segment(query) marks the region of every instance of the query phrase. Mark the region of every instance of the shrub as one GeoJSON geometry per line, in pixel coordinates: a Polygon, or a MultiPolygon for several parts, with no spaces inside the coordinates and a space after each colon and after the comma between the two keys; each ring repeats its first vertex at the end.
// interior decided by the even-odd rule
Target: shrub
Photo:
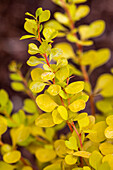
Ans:
{"type": "Polygon", "coordinates": [[[25,158],[21,152],[22,148],[27,149],[31,154],[35,155],[36,159],[37,167],[44,170],[89,170],[93,169],[98,170],[108,170],[113,169],[113,97],[113,75],[105,73],[99,77],[93,91],[89,77],[93,70],[107,62],[110,57],[110,51],[106,48],[95,50],[84,51],[84,47],[91,46],[93,43],[93,38],[100,36],[105,31],[105,22],[101,20],[94,21],[89,25],[80,25],[77,29],[75,26],[78,21],[89,14],[90,8],[86,5],[80,5],[88,1],[86,0],[58,0],[54,0],[52,1],[64,9],[65,13],[56,12],[54,15],[55,19],[50,20],[50,11],[39,8],[35,11],[35,16],[26,11],[27,18],[25,20],[24,28],[30,34],[22,36],[20,40],[27,39],[31,39],[31,43],[28,46],[28,53],[31,55],[27,62],[28,65],[32,67],[31,75],[31,79],[29,80],[24,77],[21,71],[20,64],[18,64],[13,61],[9,66],[11,82],[11,87],[16,91],[23,91],[30,97],[25,99],[23,108],[16,113],[12,114],[13,105],[6,91],[2,89],[0,91],[0,132],[1,138],[0,140],[1,152],[3,159],[0,163],[1,170],[16,170],[34,170],[29,160],[25,158]],[[2,137],[6,131],[9,131],[12,143],[12,144],[2,142],[2,137]],[[96,115],[94,99],[96,95],[101,95],[103,99],[96,102],[96,107],[101,111],[101,115],[96,115]],[[58,43],[53,47],[53,39],[57,37],[66,37],[67,42],[58,43]],[[90,115],[84,111],[88,100],[90,101],[91,111],[90,115]],[[69,128],[70,132],[65,135],[59,131],[64,129],[67,125],[69,128]],[[73,76],[80,76],[80,81],[73,81],[73,76]],[[74,50],[73,46],[77,47],[76,51],[74,50]],[[32,40],[36,40],[35,44],[32,40]],[[68,62],[70,58],[72,62],[68,62]]]}

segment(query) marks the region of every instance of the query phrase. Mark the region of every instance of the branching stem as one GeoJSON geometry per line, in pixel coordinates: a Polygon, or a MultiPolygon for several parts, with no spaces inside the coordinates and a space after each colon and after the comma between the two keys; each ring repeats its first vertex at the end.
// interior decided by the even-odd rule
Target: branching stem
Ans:
{"type": "MultiPolygon", "coordinates": [[[[72,32],[75,28],[74,23],[70,14],[70,12],[67,6],[67,5],[64,0],[60,0],[62,3],[62,5],[68,17],[70,24],[70,28],[72,32]]],[[[91,94],[89,94],[89,98],[91,110],[91,113],[94,117],[95,115],[95,109],[94,100],[94,96],[91,94]]],[[[85,82],[86,82],[90,83],[88,74],[86,70],[85,66],[80,63],[80,67],[83,74],[83,75],[85,82]]],[[[76,45],[80,54],[80,57],[83,51],[83,49],[82,45],[81,45],[77,43],[76,44],[76,45]]],[[[72,34],[76,37],[77,37],[76,33],[72,34]]]]}

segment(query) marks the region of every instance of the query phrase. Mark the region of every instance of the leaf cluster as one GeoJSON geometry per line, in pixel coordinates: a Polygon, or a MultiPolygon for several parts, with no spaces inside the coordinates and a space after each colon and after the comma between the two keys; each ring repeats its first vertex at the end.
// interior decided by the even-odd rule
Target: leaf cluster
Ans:
{"type": "Polygon", "coordinates": [[[31,41],[28,46],[28,52],[30,56],[26,63],[33,69],[30,73],[31,79],[26,76],[24,77],[21,71],[21,65],[14,62],[14,61],[9,65],[11,84],[12,89],[19,92],[22,91],[29,96],[24,100],[22,108],[17,112],[12,114],[13,110],[13,105],[6,91],[2,89],[0,91],[0,143],[1,154],[3,159],[0,163],[1,170],[21,170],[34,170],[30,161],[24,158],[18,146],[25,148],[32,154],[34,155],[37,161],[37,165],[40,169],[47,170],[93,170],[112,170],[113,168],[113,101],[113,75],[105,73],[98,78],[94,91],[92,88],[89,77],[93,70],[106,63],[110,57],[110,50],[106,48],[95,50],[84,51],[83,46],[91,46],[93,43],[93,38],[100,36],[105,31],[105,22],[101,20],[94,21],[88,25],[82,25],[77,28],[75,23],[89,14],[90,8],[83,4],[88,0],[53,0],[53,2],[63,8],[65,12],[63,13],[57,12],[53,15],[55,19],[50,20],[50,11],[39,8],[36,11],[34,16],[28,12],[24,13],[29,17],[25,19],[24,29],[30,34],[22,36],[19,40],[29,39],[37,41],[35,43],[31,41]],[[97,95],[101,95],[103,99],[96,102],[96,107],[103,113],[100,117],[95,111],[95,106],[94,99],[97,95]],[[3,134],[8,131],[9,131],[12,143],[10,144],[2,141],[3,134]],[[57,37],[65,37],[68,41],[66,42],[57,43],[53,48],[53,39],[57,37]],[[84,111],[88,99],[90,100],[91,104],[92,115],[90,115],[84,111]],[[65,135],[64,134],[58,135],[58,132],[62,129],[68,125],[70,132],[65,135]],[[80,77],[80,81],[69,81],[76,75],[80,77]],[[79,66],[80,70],[73,65],[69,63],[69,59],[79,66]],[[75,44],[77,48],[76,53],[71,45],[71,42],[75,44]]]}

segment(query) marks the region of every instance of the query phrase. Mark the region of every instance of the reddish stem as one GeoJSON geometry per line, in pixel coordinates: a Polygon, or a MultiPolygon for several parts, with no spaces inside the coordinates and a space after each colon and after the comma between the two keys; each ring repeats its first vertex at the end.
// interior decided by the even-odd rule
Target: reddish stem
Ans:
{"type": "Polygon", "coordinates": [[[73,129],[70,123],[67,121],[67,124],[71,132],[73,132],[73,129]]]}
{"type": "Polygon", "coordinates": [[[78,132],[75,126],[74,122],[71,123],[71,124],[73,127],[79,139],[80,145],[82,150],[83,146],[82,143],[81,136],[78,132]]]}
{"type": "Polygon", "coordinates": [[[47,65],[50,67],[50,65],[46,54],[43,54],[46,60],[47,65]]]}

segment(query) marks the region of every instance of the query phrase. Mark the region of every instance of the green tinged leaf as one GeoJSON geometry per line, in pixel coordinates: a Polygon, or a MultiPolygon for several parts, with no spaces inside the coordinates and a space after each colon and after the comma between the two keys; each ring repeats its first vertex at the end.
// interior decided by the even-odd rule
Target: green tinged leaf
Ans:
{"type": "Polygon", "coordinates": [[[40,53],[39,49],[38,49],[37,45],[33,44],[35,43],[30,43],[28,46],[28,53],[32,55],[39,53],[40,53]]]}
{"type": "Polygon", "coordinates": [[[56,37],[58,32],[54,29],[49,27],[45,27],[47,28],[44,28],[43,33],[44,36],[47,41],[50,41],[56,37]]]}
{"type": "Polygon", "coordinates": [[[71,0],[72,2],[77,4],[86,2],[88,0],[71,0]]]}
{"type": "Polygon", "coordinates": [[[78,115],[74,120],[77,120],[79,125],[80,129],[81,130],[88,126],[90,122],[89,118],[87,113],[82,113],[78,115]]]}
{"type": "Polygon", "coordinates": [[[51,85],[50,85],[47,91],[50,95],[55,96],[58,94],[59,94],[60,90],[61,92],[61,87],[59,85],[53,84],[51,85]]]}
{"type": "Polygon", "coordinates": [[[29,99],[25,99],[24,101],[24,105],[23,109],[27,112],[29,113],[33,113],[37,112],[37,108],[36,105],[33,100],[29,99]]]}
{"type": "Polygon", "coordinates": [[[41,77],[41,74],[45,72],[44,71],[42,68],[36,68],[32,70],[31,73],[31,77],[33,81],[37,81],[40,82],[41,81],[42,82],[43,81],[41,77]]]}
{"type": "Polygon", "coordinates": [[[78,7],[75,13],[75,17],[74,20],[77,21],[81,19],[82,18],[83,18],[89,14],[90,10],[90,8],[86,5],[82,5],[78,7]]]}
{"type": "Polygon", "coordinates": [[[3,160],[7,163],[15,163],[19,161],[21,157],[21,152],[19,151],[15,151],[17,150],[9,152],[5,154],[4,153],[3,160]]]}
{"type": "Polygon", "coordinates": [[[57,110],[56,108],[52,113],[53,121],[55,124],[60,124],[64,121],[63,120],[60,114],[57,110]]]}
{"type": "Polygon", "coordinates": [[[97,123],[92,127],[92,129],[93,131],[88,134],[87,137],[88,138],[92,141],[92,142],[97,143],[104,141],[106,138],[104,134],[104,132],[107,126],[105,122],[106,121],[101,121],[97,123]]]}
{"type": "Polygon", "coordinates": [[[53,48],[51,49],[50,60],[52,59],[57,60],[61,57],[63,52],[62,51],[61,49],[57,48],[53,48]]]}
{"type": "Polygon", "coordinates": [[[25,166],[21,169],[24,170],[33,170],[32,167],[28,166],[25,166]]]}
{"type": "Polygon", "coordinates": [[[113,139],[113,126],[108,126],[105,130],[105,134],[106,138],[108,138],[113,139]]]}
{"type": "Polygon", "coordinates": [[[1,89],[0,92],[0,104],[1,106],[5,106],[7,103],[9,98],[7,92],[3,89],[1,89]]]}
{"type": "Polygon", "coordinates": [[[80,99],[79,99],[77,100],[76,100],[68,106],[71,111],[73,112],[77,112],[84,109],[85,108],[85,104],[84,100],[80,99]]]}
{"type": "Polygon", "coordinates": [[[68,25],[69,24],[69,20],[67,16],[66,15],[59,12],[56,12],[54,15],[55,19],[59,22],[65,25],[68,25]]]}
{"type": "Polygon", "coordinates": [[[16,73],[11,73],[10,75],[10,79],[14,81],[22,81],[22,77],[18,74],[16,73]]]}
{"type": "Polygon", "coordinates": [[[27,60],[27,64],[30,66],[35,66],[39,64],[43,64],[43,62],[38,58],[34,56],[32,56],[28,59],[30,60],[27,60]]]}
{"type": "Polygon", "coordinates": [[[12,89],[16,91],[24,91],[25,89],[24,85],[22,83],[18,82],[12,82],[11,85],[12,89]]]}
{"type": "Polygon", "coordinates": [[[100,164],[101,166],[102,160],[102,155],[97,151],[93,151],[89,159],[89,162],[92,167],[97,170],[99,166],[100,164]]]}
{"type": "Polygon", "coordinates": [[[18,143],[18,144],[25,141],[28,137],[30,133],[30,128],[23,125],[22,124],[19,128],[11,129],[10,133],[12,140],[13,146],[17,145],[15,144],[18,143]]]}
{"type": "Polygon", "coordinates": [[[14,170],[15,169],[15,165],[11,165],[6,163],[7,162],[0,161],[0,169],[3,170],[14,170]]]}
{"type": "Polygon", "coordinates": [[[65,67],[63,67],[57,71],[55,75],[57,79],[61,82],[62,82],[67,78],[69,77],[69,69],[66,65],[65,67]]]}
{"type": "MultiPolygon", "coordinates": [[[[112,170],[113,168],[113,154],[109,154],[105,156],[104,156],[102,160],[102,163],[108,163],[107,167],[109,167],[110,166],[110,170],[112,170]],[[108,165],[109,165],[109,166],[108,166],[108,165]]],[[[108,170],[109,170],[109,169],[105,169],[108,170]]]]}
{"type": "Polygon", "coordinates": [[[50,11],[49,10],[45,10],[44,12],[43,10],[39,16],[39,22],[44,22],[48,20],[49,20],[50,16],[50,11]]]}
{"type": "Polygon", "coordinates": [[[103,163],[99,166],[98,170],[110,170],[111,169],[108,163],[109,162],[105,162],[103,163]]]}
{"type": "Polygon", "coordinates": [[[46,54],[45,53],[49,55],[51,52],[51,47],[50,43],[49,45],[47,41],[43,41],[40,46],[39,49],[42,54],[46,54]]]}
{"type": "Polygon", "coordinates": [[[6,132],[7,128],[7,122],[3,116],[0,116],[0,135],[1,135],[6,132]]]}
{"type": "Polygon", "coordinates": [[[56,30],[61,31],[65,31],[66,29],[66,28],[62,26],[59,22],[53,19],[51,20],[46,23],[45,22],[45,26],[44,24],[45,28],[48,27],[54,28],[56,30]]]}
{"type": "Polygon", "coordinates": [[[74,150],[78,150],[77,141],[75,137],[73,136],[72,135],[69,139],[69,141],[66,140],[65,143],[66,147],[72,150],[73,149],[74,150]]]}
{"type": "Polygon", "coordinates": [[[55,48],[58,48],[62,50],[63,52],[62,57],[67,58],[65,59],[69,59],[70,58],[75,59],[75,55],[72,47],[69,43],[63,42],[61,43],[57,43],[55,46],[55,48]]]}
{"type": "Polygon", "coordinates": [[[85,46],[89,46],[93,45],[93,41],[89,40],[90,41],[83,41],[78,39],[75,35],[71,34],[67,34],[67,37],[66,37],[68,41],[79,44],[80,45],[85,46]]]}
{"type": "Polygon", "coordinates": [[[43,10],[41,9],[43,8],[38,8],[35,13],[36,17],[37,20],[37,17],[41,15],[43,10]]]}
{"type": "Polygon", "coordinates": [[[35,36],[33,35],[25,35],[21,37],[20,40],[28,39],[31,38],[35,38],[35,36]]]}
{"type": "Polygon", "coordinates": [[[56,153],[59,157],[64,158],[68,150],[66,147],[65,142],[64,140],[60,139],[58,141],[57,139],[54,143],[54,146],[56,153]]]}
{"type": "Polygon", "coordinates": [[[95,91],[94,89],[95,93],[96,93],[100,91],[100,94],[105,97],[109,97],[113,96],[113,87],[112,89],[113,85],[113,76],[109,74],[106,73],[106,74],[101,75],[98,79],[96,84],[95,91]]]}
{"type": "Polygon", "coordinates": [[[82,81],[76,81],[78,82],[74,82],[68,85],[65,89],[66,93],[73,94],[75,94],[81,92],[84,88],[84,82],[82,81]]]}
{"type": "Polygon", "coordinates": [[[1,146],[1,154],[4,155],[6,153],[11,151],[12,150],[12,146],[8,144],[3,144],[5,145],[1,146]]]}
{"type": "Polygon", "coordinates": [[[32,17],[35,18],[34,15],[30,14],[32,13],[27,12],[24,14],[32,17]]]}
{"type": "Polygon", "coordinates": [[[82,40],[85,40],[91,38],[100,36],[104,31],[105,29],[105,22],[101,20],[98,20],[93,22],[89,25],[83,25],[79,26],[79,28],[78,29],[82,40]]]}
{"type": "Polygon", "coordinates": [[[34,35],[36,35],[37,29],[37,24],[35,20],[31,19],[27,19],[24,25],[24,29],[28,32],[34,35]]]}
{"type": "Polygon", "coordinates": [[[85,166],[84,165],[83,170],[91,170],[91,168],[87,166],[85,166]]]}
{"type": "Polygon", "coordinates": [[[56,163],[49,165],[44,168],[43,170],[54,170],[52,169],[57,170],[61,170],[61,165],[57,163],[56,163]]]}
{"type": "Polygon", "coordinates": [[[86,65],[90,65],[90,71],[89,69],[90,72],[96,68],[106,63],[110,57],[110,53],[109,49],[105,48],[103,49],[101,49],[97,51],[91,50],[87,52],[85,52],[82,56],[81,60],[81,64],[86,65]]]}
{"type": "Polygon", "coordinates": [[[106,120],[107,125],[112,126],[113,126],[113,115],[111,115],[107,117],[106,120]]]}
{"type": "MultiPolygon", "coordinates": [[[[13,122],[12,127],[19,127],[20,125],[25,123],[26,117],[26,116],[23,110],[19,110],[18,112],[13,114],[12,117],[13,121],[11,121],[12,124],[13,122]]],[[[9,123],[8,126],[10,127],[9,123]]]]}
{"type": "Polygon", "coordinates": [[[36,81],[36,83],[34,80],[32,83],[31,81],[30,87],[29,87],[33,93],[39,93],[40,92],[45,88],[46,84],[45,83],[36,81]]]}
{"type": "Polygon", "coordinates": [[[77,161],[77,157],[75,157],[72,155],[66,155],[65,160],[66,164],[71,165],[75,164],[77,161]]]}
{"type": "Polygon", "coordinates": [[[41,74],[41,77],[43,81],[47,82],[48,80],[52,80],[55,76],[56,75],[52,72],[45,72],[41,74]]]}
{"type": "Polygon", "coordinates": [[[53,119],[51,113],[45,113],[39,116],[38,117],[35,122],[36,125],[40,127],[51,127],[55,125],[53,121],[53,119]]]}
{"type": "Polygon", "coordinates": [[[103,155],[105,155],[112,154],[113,152],[113,145],[111,143],[105,142],[101,144],[100,143],[99,149],[103,155]]]}
{"type": "Polygon", "coordinates": [[[104,32],[105,28],[105,22],[102,20],[98,20],[93,22],[90,24],[90,36],[92,37],[96,37],[100,35],[104,32]]]}
{"type": "Polygon", "coordinates": [[[80,157],[87,158],[89,159],[90,155],[91,155],[91,153],[86,151],[77,151],[79,152],[74,152],[73,155],[76,156],[80,157]]]}
{"type": "Polygon", "coordinates": [[[63,106],[58,106],[57,110],[62,118],[65,120],[69,119],[68,118],[68,114],[67,109],[63,106]]]}
{"type": "Polygon", "coordinates": [[[37,150],[35,154],[37,159],[41,162],[48,162],[54,159],[55,159],[56,155],[55,151],[51,149],[47,149],[41,148],[37,150]]]}

